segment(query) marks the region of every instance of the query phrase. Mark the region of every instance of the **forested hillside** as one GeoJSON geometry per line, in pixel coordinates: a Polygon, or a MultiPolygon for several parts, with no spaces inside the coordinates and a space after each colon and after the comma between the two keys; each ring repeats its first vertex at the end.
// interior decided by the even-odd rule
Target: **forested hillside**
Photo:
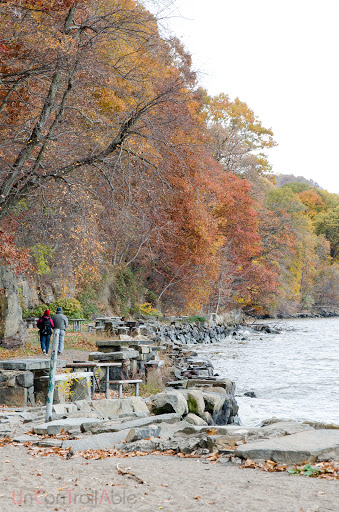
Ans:
{"type": "Polygon", "coordinates": [[[164,312],[216,313],[240,307],[250,314],[287,316],[309,311],[334,311],[338,306],[338,257],[339,197],[305,182],[289,182],[277,188],[269,160],[269,149],[275,145],[273,131],[264,126],[245,102],[227,96],[227,82],[224,92],[213,98],[200,86],[182,41],[160,35],[156,18],[136,0],[17,0],[0,4],[1,23],[0,156],[0,257],[3,265],[11,265],[19,276],[39,289],[38,300],[22,303],[23,308],[32,308],[47,301],[44,289],[51,289],[54,299],[78,298],[86,315],[108,310],[127,315],[146,303],[164,312]]]}

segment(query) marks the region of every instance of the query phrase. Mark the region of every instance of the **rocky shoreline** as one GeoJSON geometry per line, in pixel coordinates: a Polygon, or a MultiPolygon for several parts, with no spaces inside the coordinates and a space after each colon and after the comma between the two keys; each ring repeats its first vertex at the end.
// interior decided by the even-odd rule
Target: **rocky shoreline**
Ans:
{"type": "Polygon", "coordinates": [[[44,423],[45,407],[13,408],[8,407],[0,409],[0,435],[5,443],[23,444],[27,446],[65,450],[69,456],[105,450],[115,450],[121,453],[145,453],[189,454],[199,457],[217,454],[233,463],[247,459],[272,461],[285,464],[300,464],[306,461],[313,462],[339,459],[339,427],[287,421],[271,420],[260,427],[250,428],[239,425],[238,408],[235,397],[235,383],[228,379],[221,379],[215,374],[211,362],[200,357],[195,353],[193,345],[199,343],[208,343],[226,336],[245,337],[249,327],[237,326],[202,325],[197,327],[189,324],[174,325],[168,326],[154,326],[154,341],[167,349],[166,353],[173,370],[175,379],[168,381],[164,391],[145,398],[137,397],[91,400],[77,400],[71,403],[53,405],[52,421],[44,423]]]}

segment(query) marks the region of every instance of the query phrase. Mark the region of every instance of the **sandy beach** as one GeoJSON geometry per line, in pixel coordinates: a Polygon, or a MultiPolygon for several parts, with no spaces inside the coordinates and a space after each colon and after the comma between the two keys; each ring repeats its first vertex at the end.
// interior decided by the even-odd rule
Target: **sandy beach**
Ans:
{"type": "Polygon", "coordinates": [[[0,511],[4,512],[16,510],[55,511],[96,511],[100,512],[117,511],[187,511],[212,510],[227,512],[251,511],[256,512],[334,512],[338,510],[339,489],[338,482],[281,473],[268,473],[253,469],[243,469],[227,462],[209,462],[205,460],[153,455],[137,457],[89,460],[76,456],[66,460],[56,455],[44,456],[50,451],[32,450],[23,446],[6,445],[0,449],[1,469],[0,511]],[[135,477],[119,473],[120,470],[134,473],[135,477]]]}

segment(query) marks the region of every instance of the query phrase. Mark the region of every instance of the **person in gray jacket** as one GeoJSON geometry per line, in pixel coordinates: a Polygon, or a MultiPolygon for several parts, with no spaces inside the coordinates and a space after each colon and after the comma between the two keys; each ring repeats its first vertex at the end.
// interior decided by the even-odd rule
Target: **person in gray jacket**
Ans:
{"type": "Polygon", "coordinates": [[[56,313],[57,314],[53,315],[52,319],[54,323],[54,329],[60,329],[59,339],[58,350],[58,354],[61,355],[64,349],[64,342],[65,332],[68,326],[68,318],[64,315],[63,314],[62,309],[61,307],[57,307],[56,313]]]}

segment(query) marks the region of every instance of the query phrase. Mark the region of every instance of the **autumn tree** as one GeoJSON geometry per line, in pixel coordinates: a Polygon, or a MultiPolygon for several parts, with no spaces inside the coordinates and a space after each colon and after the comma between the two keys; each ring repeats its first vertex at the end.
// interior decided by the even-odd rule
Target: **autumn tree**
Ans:
{"type": "Polygon", "coordinates": [[[275,144],[272,130],[264,127],[259,119],[249,107],[246,103],[241,101],[237,98],[232,102],[227,94],[222,93],[212,98],[207,98],[205,107],[207,118],[207,122],[211,139],[211,150],[215,159],[220,162],[226,172],[230,172],[253,179],[258,175],[264,174],[270,171],[271,167],[265,153],[266,149],[273,147],[275,144]]]}
{"type": "Polygon", "coordinates": [[[0,217],[3,217],[30,193],[52,180],[63,181],[77,169],[85,174],[90,166],[107,164],[115,153],[127,150],[142,159],[145,145],[149,139],[156,136],[157,126],[172,122],[165,107],[169,102],[183,102],[183,85],[188,79],[182,66],[173,66],[168,45],[159,37],[155,20],[141,5],[130,0],[113,0],[109,2],[38,2],[21,2],[1,4],[2,16],[2,28],[7,30],[1,48],[4,59],[1,81],[2,116],[0,217]],[[157,67],[162,60],[166,64],[164,73],[158,74],[157,67]],[[159,106],[162,111],[156,116],[159,106]]]}

